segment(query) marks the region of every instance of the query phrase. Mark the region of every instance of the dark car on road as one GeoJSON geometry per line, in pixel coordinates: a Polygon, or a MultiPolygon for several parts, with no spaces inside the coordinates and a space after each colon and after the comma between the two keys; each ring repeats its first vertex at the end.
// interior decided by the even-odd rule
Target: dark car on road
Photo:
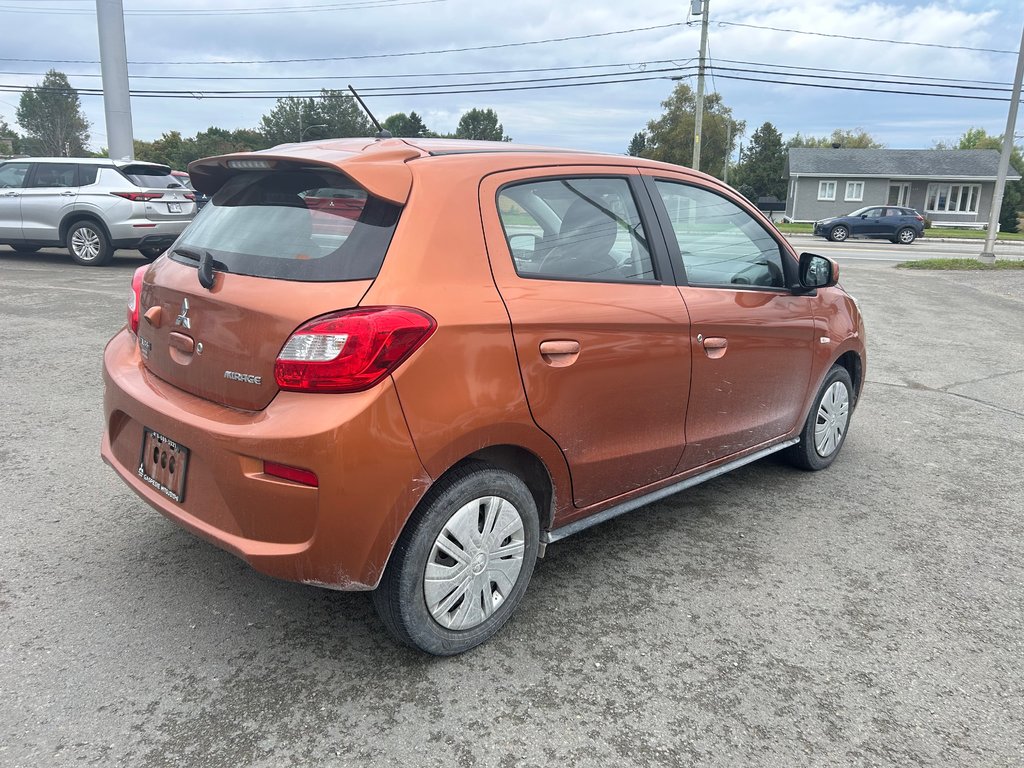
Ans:
{"type": "Polygon", "coordinates": [[[887,238],[893,243],[910,244],[916,239],[924,235],[924,217],[914,209],[894,206],[869,206],[855,211],[845,216],[829,218],[817,221],[814,226],[814,235],[821,236],[833,241],[841,242],[853,237],[887,238]]]}

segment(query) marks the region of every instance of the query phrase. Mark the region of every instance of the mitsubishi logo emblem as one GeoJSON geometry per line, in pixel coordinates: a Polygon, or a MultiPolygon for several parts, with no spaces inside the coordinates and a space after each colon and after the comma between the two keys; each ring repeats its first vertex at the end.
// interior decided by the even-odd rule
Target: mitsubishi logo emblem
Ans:
{"type": "Polygon", "coordinates": [[[184,298],[182,302],[181,309],[175,321],[175,325],[184,327],[186,329],[190,329],[190,319],[188,316],[189,308],[189,303],[187,298],[184,298]]]}

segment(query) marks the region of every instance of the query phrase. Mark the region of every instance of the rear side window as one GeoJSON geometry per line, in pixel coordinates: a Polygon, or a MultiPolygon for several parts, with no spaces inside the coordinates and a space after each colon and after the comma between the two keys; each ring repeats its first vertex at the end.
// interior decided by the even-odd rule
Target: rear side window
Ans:
{"type": "Polygon", "coordinates": [[[625,179],[597,177],[540,180],[507,186],[499,192],[497,203],[504,230],[518,275],[528,277],[610,282],[655,280],[656,276],[647,240],[629,184],[625,179]]]}
{"type": "Polygon", "coordinates": [[[24,181],[29,169],[29,163],[8,163],[0,166],[0,188],[19,188],[24,186],[24,181]]]}
{"type": "MultiPolygon", "coordinates": [[[[316,282],[373,279],[379,271],[399,218],[401,207],[368,194],[343,174],[328,170],[246,172],[229,179],[176,242],[174,249],[183,248],[194,253],[206,251],[229,272],[271,278],[316,282]]],[[[175,260],[194,263],[186,257],[176,253],[175,260]]]]}
{"type": "Polygon", "coordinates": [[[79,165],[78,169],[79,173],[79,185],[84,186],[94,184],[96,181],[99,168],[94,165],[79,165]]]}
{"type": "Polygon", "coordinates": [[[39,163],[29,185],[32,188],[73,187],[77,186],[77,164],[71,163],[39,163]]]}

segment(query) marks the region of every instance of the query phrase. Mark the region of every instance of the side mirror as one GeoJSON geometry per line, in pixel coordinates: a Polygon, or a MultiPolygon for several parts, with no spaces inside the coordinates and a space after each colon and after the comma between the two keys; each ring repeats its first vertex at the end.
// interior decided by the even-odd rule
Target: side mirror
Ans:
{"type": "Polygon", "coordinates": [[[834,286],[839,281],[839,264],[828,257],[806,252],[800,255],[799,264],[799,273],[800,287],[809,290],[834,286]]]}
{"type": "Polygon", "coordinates": [[[868,216],[867,214],[863,214],[859,217],[863,220],[865,220],[869,217],[868,216]]]}

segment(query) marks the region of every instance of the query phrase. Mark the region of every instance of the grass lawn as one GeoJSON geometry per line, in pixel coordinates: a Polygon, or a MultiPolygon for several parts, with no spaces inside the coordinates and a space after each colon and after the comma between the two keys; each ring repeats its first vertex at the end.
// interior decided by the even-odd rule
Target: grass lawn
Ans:
{"type": "MultiPolygon", "coordinates": [[[[925,230],[925,238],[950,238],[976,240],[985,240],[986,232],[979,230],[941,228],[931,227],[925,230]]],[[[784,234],[813,234],[813,225],[809,223],[788,223],[776,222],[777,229],[784,234]]],[[[1024,233],[999,233],[996,241],[1019,241],[1024,240],[1024,233]]]]}
{"type": "Polygon", "coordinates": [[[940,258],[900,262],[896,266],[901,269],[942,270],[1019,270],[1024,269],[1024,260],[999,258],[991,264],[984,263],[974,258],[940,258]]]}

